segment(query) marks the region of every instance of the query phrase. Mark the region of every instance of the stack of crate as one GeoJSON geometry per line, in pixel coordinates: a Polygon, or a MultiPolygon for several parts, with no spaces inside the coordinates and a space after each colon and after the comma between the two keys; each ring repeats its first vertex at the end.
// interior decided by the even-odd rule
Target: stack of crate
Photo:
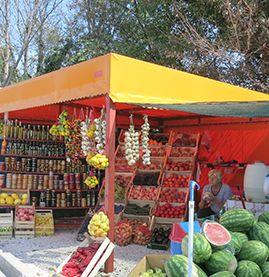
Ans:
{"type": "Polygon", "coordinates": [[[12,238],[13,234],[13,211],[9,212],[11,213],[1,213],[0,216],[0,239],[5,238],[12,238]]]}
{"type": "Polygon", "coordinates": [[[24,205],[17,205],[15,209],[15,223],[14,234],[15,238],[33,238],[35,235],[35,210],[34,206],[24,205]]]}

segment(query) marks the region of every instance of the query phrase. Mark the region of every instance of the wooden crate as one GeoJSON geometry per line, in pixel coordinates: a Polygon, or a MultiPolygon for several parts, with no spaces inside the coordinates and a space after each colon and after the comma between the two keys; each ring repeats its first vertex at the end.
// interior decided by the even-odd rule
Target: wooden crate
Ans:
{"type": "Polygon", "coordinates": [[[9,212],[11,213],[1,213],[0,216],[0,228],[1,230],[0,235],[0,239],[3,238],[12,238],[13,234],[13,211],[9,212]]]}
{"type": "Polygon", "coordinates": [[[52,210],[36,210],[35,213],[35,237],[48,236],[53,236],[54,234],[54,227],[53,214],[52,210]],[[40,226],[38,222],[39,218],[43,218],[46,220],[44,224],[40,226]]]}
{"type": "MultiPolygon", "coordinates": [[[[155,219],[157,217],[153,216],[151,221],[150,230],[152,233],[154,230],[154,228],[159,228],[161,227],[165,229],[163,230],[171,230],[174,223],[170,223],[172,222],[166,224],[162,223],[157,223],[155,219]]],[[[170,247],[170,238],[167,243],[162,244],[154,242],[150,242],[147,244],[147,248],[158,250],[168,250],[170,247]]]]}
{"type": "MultiPolygon", "coordinates": [[[[141,205],[145,204],[144,205],[148,204],[150,205],[154,205],[158,198],[160,193],[161,187],[154,187],[154,190],[156,190],[155,195],[156,196],[153,196],[152,200],[142,200],[140,195],[139,198],[132,198],[133,196],[132,195],[134,191],[135,191],[138,186],[136,186],[132,185],[129,190],[128,197],[129,202],[135,203],[141,206],[141,205]]],[[[148,193],[150,186],[141,186],[141,188],[146,190],[148,193]]]]}
{"type": "MultiPolygon", "coordinates": [[[[88,235],[88,233],[84,234],[86,238],[78,247],[82,247],[86,246],[90,243],[92,243],[95,241],[103,242],[99,248],[88,265],[87,267],[82,274],[81,277],[92,277],[96,276],[97,273],[101,267],[109,257],[113,250],[115,246],[107,237],[105,238],[92,238],[94,237],[88,235]]],[[[55,272],[57,277],[64,277],[61,273],[63,266],[67,263],[70,258],[72,254],[72,252],[61,264],[60,266],[56,268],[55,265],[53,268],[55,272]]]]}
{"type": "Polygon", "coordinates": [[[33,215],[33,220],[29,221],[22,221],[17,219],[17,213],[19,210],[20,209],[35,209],[34,206],[26,205],[16,205],[15,212],[15,217],[14,236],[16,238],[33,238],[35,235],[35,219],[33,215]]]}

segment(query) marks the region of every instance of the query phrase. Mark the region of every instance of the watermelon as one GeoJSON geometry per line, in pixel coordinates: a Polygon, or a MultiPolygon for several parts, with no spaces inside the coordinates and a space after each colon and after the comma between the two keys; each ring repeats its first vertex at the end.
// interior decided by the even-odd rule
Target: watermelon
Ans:
{"type": "Polygon", "coordinates": [[[264,222],[268,224],[269,224],[269,212],[265,212],[261,214],[258,218],[258,222],[264,222]]]}
{"type": "Polygon", "coordinates": [[[215,252],[213,252],[210,258],[210,259],[205,262],[205,265],[209,273],[212,274],[223,271],[228,271],[232,273],[234,273],[237,267],[237,261],[234,255],[230,252],[224,249],[223,250],[219,250],[215,252]]]}
{"type": "Polygon", "coordinates": [[[262,277],[262,272],[260,268],[255,262],[248,260],[243,260],[239,262],[235,274],[238,277],[262,277]]]}
{"type": "Polygon", "coordinates": [[[229,244],[231,240],[231,236],[228,230],[224,227],[218,223],[216,222],[209,221],[205,221],[202,227],[203,234],[210,243],[214,248],[223,248],[228,244],[229,244]]]}
{"type": "Polygon", "coordinates": [[[236,232],[235,233],[231,232],[230,231],[231,237],[231,241],[230,243],[234,249],[234,253],[237,254],[240,252],[242,245],[242,243],[239,236],[238,236],[236,232]]]}
{"type": "Polygon", "coordinates": [[[260,230],[266,230],[269,234],[269,225],[267,223],[263,222],[258,222],[258,223],[252,226],[249,231],[249,235],[252,240],[260,240],[258,234],[260,230]]]}
{"type": "Polygon", "coordinates": [[[249,241],[244,243],[242,246],[241,250],[237,256],[238,260],[238,261],[245,260],[249,260],[254,262],[260,266],[266,261],[269,255],[269,250],[267,246],[262,242],[257,240],[251,240],[249,241]]]}
{"type": "Polygon", "coordinates": [[[243,209],[235,209],[227,211],[220,217],[219,222],[220,224],[230,231],[241,232],[249,231],[249,230],[252,226],[254,223],[254,215],[250,211],[243,209]]]}
{"type": "MultiPolygon", "coordinates": [[[[209,259],[212,253],[212,249],[210,244],[206,238],[202,235],[199,233],[194,233],[193,236],[193,261],[197,264],[203,263],[204,262],[209,259]]],[[[188,243],[189,235],[185,235],[181,243],[182,254],[187,257],[188,257],[188,243]]]]}
{"type": "Polygon", "coordinates": [[[234,234],[240,239],[241,243],[242,244],[247,241],[249,241],[249,237],[244,233],[240,232],[233,232],[233,234],[234,234]]]}
{"type": "Polygon", "coordinates": [[[256,236],[254,236],[256,240],[258,240],[262,242],[269,248],[269,230],[265,229],[261,230],[260,230],[254,235],[256,236]]]}
{"type": "MultiPolygon", "coordinates": [[[[177,276],[184,277],[188,277],[188,258],[183,255],[174,255],[167,260],[165,264],[165,270],[168,277],[179,277],[177,276]]],[[[193,262],[192,273],[192,277],[207,277],[207,275],[199,266],[194,263],[193,262]]]]}
{"type": "Polygon", "coordinates": [[[220,272],[219,272],[209,276],[210,277],[235,277],[237,276],[232,273],[228,271],[222,271],[220,272]]]}
{"type": "Polygon", "coordinates": [[[269,261],[267,261],[259,268],[261,268],[262,274],[263,277],[269,277],[269,261]]]}

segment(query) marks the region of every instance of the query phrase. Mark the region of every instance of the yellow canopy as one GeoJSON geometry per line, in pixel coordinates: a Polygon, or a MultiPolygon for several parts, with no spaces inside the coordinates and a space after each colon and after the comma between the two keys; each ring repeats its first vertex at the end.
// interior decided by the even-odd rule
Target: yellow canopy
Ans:
{"type": "Polygon", "coordinates": [[[259,114],[254,116],[258,117],[267,110],[269,95],[238,87],[195,75],[116,54],[111,53],[106,55],[44,75],[19,83],[6,87],[0,90],[0,112],[5,112],[19,110],[39,106],[70,101],[77,99],[89,98],[107,94],[115,102],[150,106],[159,108],[172,109],[204,114],[208,114],[223,115],[228,106],[222,106],[222,111],[218,113],[219,106],[208,106],[208,103],[218,104],[223,103],[228,104],[235,103],[238,105],[231,108],[239,108],[238,103],[244,108],[238,112],[243,112],[244,116],[249,113],[249,103],[259,104],[258,107],[259,114]],[[198,107],[193,104],[203,104],[198,107]],[[206,103],[207,107],[202,105],[206,103]]]}

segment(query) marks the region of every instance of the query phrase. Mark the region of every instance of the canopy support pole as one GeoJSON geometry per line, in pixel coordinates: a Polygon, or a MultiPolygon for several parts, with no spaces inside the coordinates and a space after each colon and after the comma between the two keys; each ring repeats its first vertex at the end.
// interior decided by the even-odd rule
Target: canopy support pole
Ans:
{"type": "MultiPolygon", "coordinates": [[[[109,166],[105,170],[105,209],[110,222],[110,229],[108,233],[108,237],[110,241],[114,243],[114,207],[115,199],[114,201],[115,179],[115,137],[116,115],[116,106],[114,102],[110,99],[109,95],[106,95],[106,132],[107,140],[106,151],[106,155],[109,160],[109,166]]],[[[108,259],[105,264],[105,269],[104,267],[106,273],[113,272],[114,268],[114,250],[108,259]]]]}

